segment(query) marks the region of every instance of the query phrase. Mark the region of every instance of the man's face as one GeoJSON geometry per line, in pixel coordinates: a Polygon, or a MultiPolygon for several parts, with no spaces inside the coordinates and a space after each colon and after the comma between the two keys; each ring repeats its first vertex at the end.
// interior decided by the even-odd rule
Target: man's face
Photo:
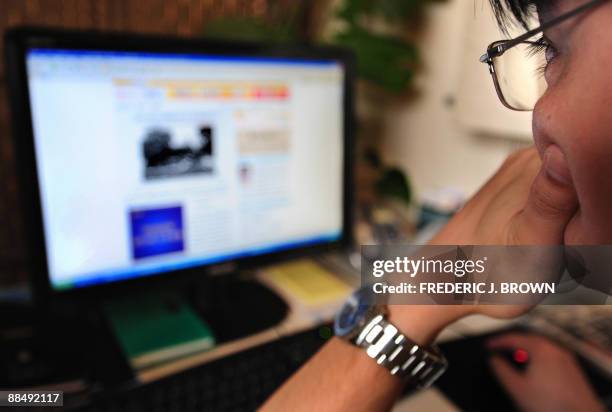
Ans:
{"type": "MultiPolygon", "coordinates": [[[[609,1],[545,32],[546,37],[553,43],[555,49],[545,73],[549,88],[536,106],[533,116],[533,126],[536,145],[546,166],[547,160],[551,171],[571,179],[578,195],[579,209],[565,230],[565,242],[569,244],[612,244],[612,1],[609,1]]],[[[540,10],[540,19],[544,21],[585,4],[587,0],[559,0],[548,2],[549,7],[540,10]]]]}

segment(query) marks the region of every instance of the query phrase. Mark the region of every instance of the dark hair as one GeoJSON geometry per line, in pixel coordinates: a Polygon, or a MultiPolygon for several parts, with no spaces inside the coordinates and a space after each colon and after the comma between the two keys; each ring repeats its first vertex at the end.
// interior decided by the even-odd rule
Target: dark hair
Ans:
{"type": "Polygon", "coordinates": [[[538,3],[542,2],[542,0],[489,0],[493,9],[497,22],[502,31],[507,33],[507,29],[511,26],[517,24],[521,25],[523,28],[528,29],[528,20],[536,13],[538,3]]]}

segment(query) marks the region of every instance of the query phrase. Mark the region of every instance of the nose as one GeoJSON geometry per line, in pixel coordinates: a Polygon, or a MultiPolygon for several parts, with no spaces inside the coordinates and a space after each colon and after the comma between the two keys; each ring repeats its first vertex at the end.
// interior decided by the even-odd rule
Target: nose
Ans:
{"type": "Polygon", "coordinates": [[[532,128],[534,143],[541,159],[543,159],[545,149],[553,142],[549,135],[550,123],[552,116],[547,98],[549,91],[548,91],[537,101],[532,114],[532,128]]]}

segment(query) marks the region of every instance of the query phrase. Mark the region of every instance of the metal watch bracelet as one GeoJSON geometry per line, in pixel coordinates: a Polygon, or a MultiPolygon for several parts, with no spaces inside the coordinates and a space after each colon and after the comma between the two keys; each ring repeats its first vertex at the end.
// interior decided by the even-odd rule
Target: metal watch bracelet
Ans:
{"type": "Polygon", "coordinates": [[[392,375],[397,376],[409,384],[421,388],[430,386],[447,368],[448,362],[435,345],[427,349],[423,348],[405,336],[393,325],[386,320],[382,314],[377,314],[363,328],[353,342],[357,346],[365,349],[366,353],[380,365],[388,369],[392,375]]]}

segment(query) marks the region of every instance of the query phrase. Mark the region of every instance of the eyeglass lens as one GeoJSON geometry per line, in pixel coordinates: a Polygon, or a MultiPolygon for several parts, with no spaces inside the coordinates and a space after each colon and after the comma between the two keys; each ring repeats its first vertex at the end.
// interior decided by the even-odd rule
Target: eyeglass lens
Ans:
{"type": "Polygon", "coordinates": [[[524,111],[533,110],[536,102],[545,92],[547,87],[544,75],[544,70],[546,62],[544,52],[535,48],[531,43],[521,43],[516,46],[508,50],[503,54],[493,59],[497,83],[505,103],[514,109],[524,111]]]}

